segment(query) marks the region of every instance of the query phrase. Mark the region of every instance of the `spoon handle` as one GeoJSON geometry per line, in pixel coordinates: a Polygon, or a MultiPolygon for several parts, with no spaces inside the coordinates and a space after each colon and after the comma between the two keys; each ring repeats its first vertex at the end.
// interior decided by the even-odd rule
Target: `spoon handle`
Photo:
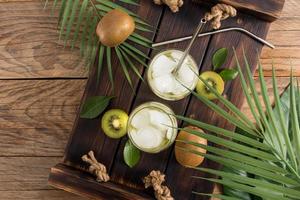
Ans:
{"type": "Polygon", "coordinates": [[[179,71],[185,59],[189,53],[192,46],[194,42],[197,37],[197,36],[205,23],[207,22],[205,18],[202,18],[199,23],[195,32],[194,33],[192,38],[184,52],[184,53],[181,57],[174,71],[176,74],[179,71]]]}

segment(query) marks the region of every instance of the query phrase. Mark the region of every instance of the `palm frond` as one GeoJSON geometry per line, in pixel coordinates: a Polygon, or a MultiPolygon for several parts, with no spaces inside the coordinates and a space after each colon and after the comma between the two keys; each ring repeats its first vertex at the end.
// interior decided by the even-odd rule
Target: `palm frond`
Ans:
{"type": "MultiPolygon", "coordinates": [[[[242,71],[241,66],[235,53],[236,62],[242,88],[251,112],[254,117],[256,124],[249,121],[244,114],[239,112],[235,106],[226,99],[218,94],[216,90],[200,78],[200,79],[218,98],[218,99],[228,110],[192,91],[193,95],[218,114],[226,119],[231,123],[248,134],[243,134],[239,132],[226,130],[219,127],[182,116],[175,116],[179,119],[187,123],[217,135],[210,134],[199,131],[186,128],[185,131],[203,138],[217,146],[209,146],[189,141],[180,140],[178,141],[199,147],[207,150],[207,153],[197,151],[189,149],[182,149],[204,157],[234,170],[243,170],[250,176],[245,176],[227,171],[210,169],[203,167],[194,168],[198,170],[221,177],[219,179],[215,178],[196,177],[224,185],[224,186],[266,199],[279,200],[300,199],[300,191],[296,189],[300,187],[300,174],[299,170],[300,158],[300,141],[299,112],[300,98],[299,88],[295,86],[293,76],[291,75],[289,90],[286,91],[287,95],[280,97],[277,87],[277,83],[274,68],[272,75],[272,83],[275,102],[275,106],[273,107],[269,97],[263,73],[262,67],[259,63],[259,80],[263,102],[266,111],[264,110],[256,89],[248,61],[244,54],[245,71],[245,75],[242,71]]],[[[217,195],[222,199],[236,199],[236,197],[225,194],[223,195],[217,195]]],[[[195,194],[204,195],[208,195],[199,193],[195,192],[195,194]]]]}
{"type": "MultiPolygon", "coordinates": [[[[69,43],[72,49],[76,46],[79,46],[81,56],[85,59],[87,66],[91,66],[95,63],[96,55],[99,55],[99,59],[98,64],[96,77],[99,84],[99,81],[103,64],[103,58],[106,58],[110,81],[113,86],[111,58],[112,54],[109,48],[104,46],[100,43],[95,31],[98,23],[106,13],[114,9],[119,9],[127,13],[132,16],[136,24],[136,30],[147,32],[152,32],[152,26],[141,19],[138,15],[114,1],[106,0],[54,0],[52,4],[52,12],[59,6],[58,26],[59,28],[59,39],[63,41],[65,46],[69,43]]],[[[121,52],[115,57],[119,60],[125,76],[132,86],[131,78],[124,67],[125,60],[135,72],[139,71],[129,63],[132,63],[131,59],[136,60],[144,66],[147,66],[146,61],[149,57],[136,47],[137,45],[149,48],[151,47],[152,41],[141,35],[135,32],[130,36],[128,37],[126,42],[119,45],[118,49],[123,51],[121,52]]],[[[120,0],[120,2],[130,5],[139,6],[138,2],[135,0],[120,0]]],[[[50,3],[46,0],[45,5],[46,7],[50,3]]]]}
{"type": "Polygon", "coordinates": [[[106,59],[108,70],[109,75],[109,79],[111,83],[113,89],[114,91],[114,82],[112,69],[111,58],[111,49],[110,47],[106,47],[106,59]]]}

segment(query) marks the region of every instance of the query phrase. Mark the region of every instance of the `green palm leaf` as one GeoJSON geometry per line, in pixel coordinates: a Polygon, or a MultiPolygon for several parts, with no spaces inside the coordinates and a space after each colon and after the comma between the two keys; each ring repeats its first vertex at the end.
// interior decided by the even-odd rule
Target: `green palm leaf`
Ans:
{"type": "Polygon", "coordinates": [[[132,81],[129,74],[127,67],[127,66],[123,57],[119,49],[117,48],[119,47],[115,47],[115,51],[120,61],[121,65],[122,68],[126,78],[131,88],[134,90],[132,81]]]}
{"type": "MultiPolygon", "coordinates": [[[[81,56],[85,59],[87,66],[92,66],[95,62],[97,51],[99,54],[99,59],[102,59],[98,63],[96,76],[98,84],[101,77],[100,74],[103,64],[103,58],[105,57],[108,69],[109,79],[113,87],[113,81],[111,60],[113,59],[110,48],[103,48],[96,35],[96,27],[100,19],[108,12],[114,9],[119,9],[127,13],[132,16],[136,24],[136,30],[148,32],[152,32],[151,25],[145,22],[135,13],[111,0],[96,0],[95,2],[91,0],[54,0],[52,7],[52,13],[60,4],[58,20],[59,28],[59,39],[63,40],[65,45],[69,43],[72,49],[78,45],[79,47],[81,56]]],[[[132,44],[126,42],[121,44],[118,49],[123,51],[115,54],[117,59],[118,59],[127,80],[132,84],[127,68],[123,68],[127,62],[129,66],[139,78],[143,78],[138,72],[139,70],[133,65],[131,60],[135,60],[144,66],[147,66],[145,59],[149,59],[148,56],[138,49],[134,44],[149,48],[151,47],[152,41],[135,32],[126,40],[131,42],[132,44]]],[[[120,2],[130,5],[138,6],[139,4],[134,0],[120,0],[120,2]]],[[[49,4],[48,0],[45,1],[45,7],[49,4]]]]}
{"type": "MultiPolygon", "coordinates": [[[[240,194],[249,194],[266,199],[279,200],[300,199],[300,191],[297,189],[300,185],[300,174],[299,170],[300,158],[300,130],[299,125],[300,99],[299,88],[294,86],[294,81],[292,75],[290,80],[291,84],[285,95],[280,97],[277,87],[274,68],[272,75],[272,81],[275,104],[274,109],[270,100],[263,74],[262,67],[259,63],[259,81],[261,89],[261,93],[266,112],[264,110],[259,98],[248,62],[244,54],[245,70],[245,75],[243,74],[241,66],[235,54],[241,85],[251,112],[255,119],[256,124],[251,123],[242,112],[241,114],[235,106],[226,99],[217,93],[217,91],[203,80],[204,84],[212,91],[229,111],[226,110],[215,103],[203,97],[192,91],[192,94],[218,114],[248,134],[243,134],[239,132],[228,131],[219,127],[182,116],[175,116],[179,119],[189,124],[200,127],[204,130],[214,133],[214,135],[191,129],[185,129],[186,132],[193,134],[206,139],[210,142],[216,144],[216,146],[209,146],[189,141],[177,141],[200,147],[207,150],[207,154],[189,149],[182,149],[204,157],[234,170],[241,170],[246,172],[247,176],[222,170],[217,170],[200,167],[195,169],[219,176],[221,179],[196,177],[217,183],[241,192],[240,194]],[[249,85],[248,90],[247,81],[249,85]]],[[[221,195],[209,195],[212,196],[217,196],[222,199],[237,199],[232,193],[221,195]]],[[[204,194],[195,192],[195,194],[204,195],[208,194],[204,194]]]]}
{"type": "Polygon", "coordinates": [[[112,88],[114,91],[114,85],[113,74],[112,70],[111,57],[111,49],[110,47],[106,47],[106,58],[108,70],[110,82],[111,82],[112,88]]]}

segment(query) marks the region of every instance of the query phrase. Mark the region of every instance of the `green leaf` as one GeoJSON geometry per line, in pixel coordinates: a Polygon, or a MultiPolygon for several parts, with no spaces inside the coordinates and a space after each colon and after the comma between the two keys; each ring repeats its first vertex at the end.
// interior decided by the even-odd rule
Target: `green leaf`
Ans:
{"type": "MultiPolygon", "coordinates": [[[[223,194],[228,196],[235,197],[241,200],[251,200],[251,195],[249,193],[242,191],[234,189],[225,185],[223,187],[223,194]]],[[[224,166],[222,169],[222,171],[229,173],[230,173],[245,177],[248,177],[248,175],[245,171],[239,170],[224,166]]],[[[224,177],[223,178],[224,180],[224,177]]]]}
{"type": "Polygon", "coordinates": [[[222,70],[219,74],[221,76],[224,81],[228,81],[232,80],[236,78],[238,74],[238,71],[235,69],[226,69],[222,70]]]}
{"type": "Polygon", "coordinates": [[[65,39],[64,37],[65,43],[66,46],[66,43],[69,38],[71,32],[75,17],[79,3],[80,0],[74,0],[73,5],[71,10],[72,10],[68,24],[65,26],[67,26],[66,30],[65,39]]]}
{"type": "Polygon", "coordinates": [[[90,7],[87,12],[87,13],[84,25],[82,35],[81,33],[81,38],[80,51],[82,52],[80,52],[82,56],[84,55],[84,51],[86,46],[86,37],[88,33],[88,30],[89,22],[91,22],[91,18],[93,15],[93,9],[94,8],[90,7]]]}
{"type": "Polygon", "coordinates": [[[133,33],[130,35],[140,40],[150,44],[153,42],[147,38],[140,35],[136,33],[133,33]]]}
{"type": "Polygon", "coordinates": [[[241,161],[246,164],[254,166],[258,168],[264,169],[270,171],[277,173],[288,174],[288,171],[271,163],[269,163],[259,159],[245,155],[241,152],[241,153],[230,150],[226,150],[224,149],[198,143],[188,141],[180,140],[176,140],[176,141],[184,143],[193,145],[207,150],[207,151],[220,156],[237,161],[241,161]]]}
{"type": "Polygon", "coordinates": [[[146,60],[141,58],[140,57],[130,50],[123,45],[121,44],[119,47],[127,53],[125,54],[128,54],[129,55],[141,64],[146,67],[148,67],[148,66],[145,62],[144,60],[146,60]]]}
{"type": "Polygon", "coordinates": [[[91,21],[92,21],[88,30],[88,37],[86,46],[84,54],[85,56],[86,61],[89,65],[94,64],[93,62],[94,60],[92,56],[93,47],[97,46],[98,41],[98,37],[95,36],[94,32],[96,28],[98,21],[97,15],[96,17],[95,15],[91,21]]]}
{"type": "Polygon", "coordinates": [[[126,143],[123,151],[123,155],[125,163],[131,168],[133,167],[139,162],[141,154],[140,150],[135,147],[129,139],[126,143]]]}
{"type": "Polygon", "coordinates": [[[209,169],[198,167],[200,168],[195,168],[198,170],[209,173],[217,175],[223,178],[222,180],[227,181],[233,181],[237,183],[243,184],[251,186],[258,186],[256,187],[260,189],[258,190],[264,190],[274,194],[274,192],[277,197],[277,195],[284,196],[288,196],[292,198],[299,198],[300,196],[300,192],[294,189],[291,189],[287,187],[280,185],[264,181],[264,180],[254,178],[250,178],[242,174],[234,173],[231,172],[233,171],[223,170],[219,170],[209,169]]]}
{"type": "Polygon", "coordinates": [[[135,28],[138,30],[145,32],[153,32],[151,29],[147,28],[142,25],[136,24],[135,28]]]}
{"type": "Polygon", "coordinates": [[[113,97],[103,96],[91,96],[93,97],[88,97],[83,105],[80,113],[80,117],[82,118],[91,119],[95,118],[101,114],[106,108],[109,105],[110,101],[113,97]]]}
{"type": "Polygon", "coordinates": [[[237,67],[238,73],[240,78],[243,91],[244,94],[246,98],[247,102],[248,105],[254,118],[255,118],[256,123],[259,127],[261,131],[264,130],[260,119],[257,112],[256,111],[255,105],[254,105],[252,97],[251,99],[251,94],[249,93],[247,84],[240,65],[235,51],[234,50],[234,55],[237,63],[237,67]]]}
{"type": "Polygon", "coordinates": [[[284,143],[279,142],[282,138],[281,139],[281,135],[278,130],[277,123],[275,122],[274,115],[268,93],[266,84],[264,79],[262,67],[260,63],[259,64],[259,79],[262,93],[263,101],[265,105],[267,114],[268,114],[268,118],[270,130],[272,131],[272,135],[274,136],[273,141],[273,146],[280,152],[282,157],[284,157],[283,155],[285,154],[286,150],[286,149],[283,144],[284,143]]]}
{"type": "Polygon", "coordinates": [[[213,70],[217,70],[219,68],[225,63],[228,53],[228,49],[226,48],[221,48],[217,50],[214,54],[212,60],[213,66],[213,70]]]}
{"type": "Polygon", "coordinates": [[[113,9],[117,9],[116,8],[121,10],[135,17],[137,17],[137,15],[136,14],[121,6],[115,3],[110,0],[96,0],[99,4],[96,5],[96,8],[101,9],[103,9],[105,11],[109,11],[113,9]]]}
{"type": "MultiPolygon", "coordinates": [[[[61,6],[59,11],[58,24],[60,24],[62,19],[63,14],[64,16],[65,9],[67,2],[67,0],[61,0],[61,6]]],[[[54,10],[58,2],[58,0],[56,2],[55,0],[53,4],[53,8],[52,12],[54,12],[54,10]]]]}
{"type": "MultiPolygon", "coordinates": [[[[264,131],[264,133],[265,141],[273,143],[272,138],[271,136],[270,138],[270,130],[271,130],[265,114],[257,92],[254,80],[251,73],[250,66],[246,57],[245,52],[244,55],[244,59],[246,72],[246,76],[249,82],[250,89],[252,97],[253,97],[254,103],[252,106],[256,108],[258,112],[263,124],[265,127],[266,131],[264,131]],[[267,137],[269,138],[271,139],[267,139],[267,137]]],[[[236,58],[237,62],[239,62],[238,61],[235,49],[234,52],[234,54],[236,58]]],[[[247,92],[249,93],[248,89],[247,91],[243,91],[246,93],[247,92]]]]}
{"type": "MultiPolygon", "coordinates": [[[[263,151],[255,148],[240,144],[236,142],[216,136],[209,134],[204,133],[196,130],[187,129],[183,129],[187,132],[200,137],[207,139],[207,140],[216,144],[221,145],[228,148],[238,152],[243,153],[248,155],[266,160],[273,161],[278,161],[278,158],[277,158],[272,154],[268,152],[263,151]]],[[[179,130],[182,130],[180,127],[179,130]]]]}
{"type": "Polygon", "coordinates": [[[204,153],[198,151],[187,149],[186,149],[179,147],[181,149],[188,152],[205,157],[205,158],[223,165],[223,166],[232,167],[232,168],[242,170],[255,175],[266,178],[267,179],[278,183],[279,184],[285,184],[290,185],[299,186],[299,183],[295,180],[286,176],[266,170],[262,169],[258,169],[257,167],[250,165],[244,163],[240,161],[237,161],[212,154],[204,153]]]}
{"type": "Polygon", "coordinates": [[[63,11],[61,16],[62,18],[60,25],[60,30],[59,39],[61,39],[63,34],[64,34],[66,24],[69,18],[69,13],[71,10],[72,0],[67,0],[66,4],[64,8],[64,11],[63,11]]]}
{"type": "Polygon", "coordinates": [[[106,47],[106,60],[108,69],[109,77],[110,82],[111,82],[112,88],[114,91],[114,85],[113,74],[112,70],[111,57],[111,49],[110,47],[106,47]]]}
{"type": "Polygon", "coordinates": [[[290,82],[290,110],[291,116],[292,134],[294,146],[295,151],[298,158],[300,158],[300,131],[298,118],[296,102],[296,94],[295,90],[294,85],[293,71],[291,69],[290,82]]]}
{"type": "Polygon", "coordinates": [[[259,148],[265,150],[271,150],[271,148],[267,146],[267,145],[263,143],[258,141],[259,137],[258,137],[255,139],[231,131],[212,125],[202,122],[196,120],[181,116],[175,115],[176,117],[177,118],[186,122],[189,124],[199,127],[203,129],[217,134],[218,135],[227,137],[228,139],[232,139],[236,141],[241,142],[245,144],[251,145],[256,148],[259,148]]]}
{"type": "Polygon", "coordinates": [[[142,76],[136,67],[131,61],[124,51],[121,49],[119,49],[122,54],[127,62],[131,68],[140,79],[144,82],[144,80],[142,76]]]}
{"type": "Polygon", "coordinates": [[[146,54],[136,48],[130,44],[126,42],[122,43],[122,46],[124,46],[128,49],[134,52],[135,53],[136,53],[141,56],[145,58],[146,59],[150,59],[146,54]]]}
{"type": "Polygon", "coordinates": [[[81,26],[88,3],[89,0],[83,0],[81,5],[77,20],[76,25],[74,32],[74,34],[71,44],[72,42],[71,46],[72,44],[72,49],[73,49],[77,40],[79,36],[80,30],[80,26],[81,26]]]}
{"type": "Polygon", "coordinates": [[[218,113],[226,119],[228,119],[227,115],[228,116],[230,116],[230,122],[231,122],[237,126],[242,128],[244,130],[248,130],[249,133],[253,135],[257,135],[257,129],[255,125],[250,121],[246,115],[239,110],[235,105],[220,94],[218,93],[214,87],[213,87],[205,80],[200,76],[199,75],[199,79],[204,83],[206,87],[208,87],[211,92],[228,108],[235,116],[232,115],[221,107],[207,99],[198,94],[193,91],[192,93],[196,95],[196,97],[202,101],[208,106],[214,110],[218,110],[218,113]],[[237,122],[241,121],[241,123],[237,122]],[[238,118],[234,117],[237,116],[238,118]],[[239,124],[241,125],[236,125],[239,124]]]}
{"type": "Polygon", "coordinates": [[[202,193],[197,192],[193,191],[191,192],[194,194],[199,195],[213,197],[210,199],[215,198],[225,200],[241,200],[241,199],[234,197],[224,195],[220,194],[216,194],[202,193]]]}
{"type": "Polygon", "coordinates": [[[100,76],[102,71],[103,65],[104,53],[105,47],[102,45],[100,45],[99,54],[98,63],[97,72],[97,76],[96,78],[97,82],[96,84],[98,85],[100,80],[100,76]]]}
{"type": "MultiPolygon", "coordinates": [[[[217,113],[225,119],[226,119],[231,123],[236,126],[241,128],[242,129],[255,136],[258,134],[252,129],[252,128],[247,125],[250,125],[243,122],[245,121],[238,120],[240,119],[236,117],[229,113],[223,108],[218,105],[212,101],[207,99],[207,98],[202,96],[186,87],[186,89],[190,90],[191,93],[197,98],[201,101],[211,109],[217,113]]],[[[199,76],[199,79],[203,82],[209,87],[207,82],[199,76]]],[[[252,125],[254,124],[250,123],[251,126],[254,126],[252,125]]],[[[212,88],[214,87],[209,86],[212,88]]],[[[184,84],[183,86],[185,87],[184,84]]]]}
{"type": "Polygon", "coordinates": [[[140,5],[135,1],[133,0],[120,0],[118,1],[122,2],[133,5],[138,6],[140,5]]]}
{"type": "MultiPolygon", "coordinates": [[[[58,0],[55,0],[53,1],[53,5],[52,4],[51,15],[53,15],[54,14],[54,11],[56,8],[57,7],[58,0]]],[[[63,0],[62,0],[63,1],[63,0]]],[[[63,3],[63,2],[62,2],[63,3]]],[[[45,9],[45,8],[44,8],[45,9]]]]}
{"type": "Polygon", "coordinates": [[[134,90],[132,81],[129,74],[126,64],[122,55],[120,52],[121,51],[117,48],[119,47],[115,47],[115,49],[117,56],[118,57],[121,64],[121,66],[125,75],[126,78],[132,89],[133,90],[134,90]]]}
{"type": "Polygon", "coordinates": [[[138,44],[147,48],[151,48],[151,44],[142,40],[138,38],[134,37],[132,35],[128,37],[128,41],[129,40],[136,43],[137,44],[138,44]]]}

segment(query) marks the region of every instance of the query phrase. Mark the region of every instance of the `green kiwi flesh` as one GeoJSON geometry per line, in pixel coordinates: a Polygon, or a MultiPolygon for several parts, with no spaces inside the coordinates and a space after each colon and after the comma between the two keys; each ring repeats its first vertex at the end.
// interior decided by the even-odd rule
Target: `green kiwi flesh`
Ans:
{"type": "Polygon", "coordinates": [[[117,139],[123,137],[127,132],[127,126],[128,116],[126,112],[120,109],[110,109],[112,110],[108,110],[103,116],[101,122],[101,127],[104,132],[108,137],[117,139]]]}
{"type": "MultiPolygon", "coordinates": [[[[204,72],[199,76],[203,79],[211,86],[220,94],[222,94],[224,90],[224,82],[220,75],[215,72],[211,71],[208,71],[204,72]]],[[[212,92],[210,90],[201,80],[199,80],[196,87],[196,90],[198,94],[209,99],[210,100],[212,100],[216,98],[216,95],[212,92]]]]}

